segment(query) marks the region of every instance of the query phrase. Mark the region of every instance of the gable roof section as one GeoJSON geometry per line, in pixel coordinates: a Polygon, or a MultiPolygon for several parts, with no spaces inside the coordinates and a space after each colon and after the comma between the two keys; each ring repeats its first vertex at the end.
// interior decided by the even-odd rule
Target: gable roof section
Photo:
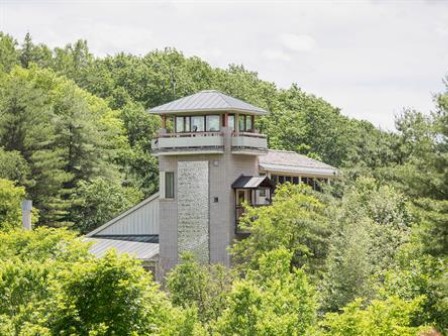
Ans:
{"type": "Polygon", "coordinates": [[[280,173],[291,174],[295,174],[313,175],[325,177],[333,177],[339,172],[335,167],[292,151],[273,150],[269,150],[267,155],[261,156],[259,158],[259,166],[261,170],[280,173]]]}
{"type": "Polygon", "coordinates": [[[85,235],[87,237],[98,237],[104,235],[158,235],[158,205],[159,193],[155,193],[133,207],[101,226],[85,235]],[[151,216],[148,216],[148,213],[144,210],[149,210],[151,216]],[[152,221],[155,223],[147,223],[147,221],[152,221]],[[133,216],[137,216],[139,218],[133,218],[133,216]]]}
{"type": "Polygon", "coordinates": [[[195,112],[201,112],[199,113],[218,111],[239,112],[248,114],[261,115],[269,113],[265,110],[215,90],[205,90],[189,96],[181,98],[171,102],[150,109],[149,112],[153,114],[181,114],[195,112]]]}

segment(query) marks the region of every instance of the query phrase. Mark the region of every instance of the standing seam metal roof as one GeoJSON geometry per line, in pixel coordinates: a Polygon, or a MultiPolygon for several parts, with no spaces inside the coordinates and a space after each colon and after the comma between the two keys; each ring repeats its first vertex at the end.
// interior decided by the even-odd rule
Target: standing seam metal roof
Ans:
{"type": "Polygon", "coordinates": [[[245,113],[262,115],[269,113],[265,110],[215,90],[205,90],[189,96],[181,98],[176,100],[153,108],[149,110],[150,113],[159,114],[194,112],[219,111],[237,111],[245,113]]]}
{"type": "Polygon", "coordinates": [[[322,162],[297,153],[292,151],[276,150],[269,149],[267,155],[259,157],[259,161],[260,165],[267,164],[276,165],[297,166],[301,167],[320,168],[332,169],[336,170],[336,168],[322,162]]]}
{"type": "Polygon", "coordinates": [[[114,249],[120,254],[126,253],[131,255],[141,260],[150,260],[155,257],[159,254],[159,244],[152,243],[136,242],[117,240],[110,239],[90,238],[83,238],[84,241],[93,243],[90,248],[89,251],[97,257],[103,257],[110,249],[114,249]]]}

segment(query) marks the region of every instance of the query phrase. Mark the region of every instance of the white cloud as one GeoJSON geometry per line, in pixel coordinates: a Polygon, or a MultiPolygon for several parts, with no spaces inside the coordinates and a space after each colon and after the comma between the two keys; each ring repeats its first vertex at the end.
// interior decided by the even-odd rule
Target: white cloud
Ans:
{"type": "Polygon", "coordinates": [[[98,55],[113,54],[120,51],[139,54],[169,46],[174,47],[188,55],[199,55],[214,66],[226,67],[229,63],[244,64],[246,68],[258,72],[261,79],[274,82],[280,87],[286,87],[295,81],[306,91],[322,97],[342,109],[342,113],[371,121],[386,128],[393,128],[393,115],[403,107],[413,106],[425,112],[433,108],[432,94],[443,91],[442,77],[448,73],[448,44],[446,40],[448,16],[448,1],[431,2],[415,0],[410,2],[361,0],[353,1],[221,1],[200,1],[104,0],[91,1],[81,0],[14,0],[0,4],[0,29],[20,39],[29,31],[37,43],[45,43],[51,46],[62,46],[79,38],[86,38],[92,51],[98,55]]]}
{"type": "Polygon", "coordinates": [[[290,61],[291,59],[291,57],[286,53],[284,51],[271,49],[267,49],[262,52],[262,56],[267,59],[270,60],[277,61],[275,60],[282,61],[290,61]]]}
{"type": "Polygon", "coordinates": [[[309,51],[315,48],[316,44],[315,40],[310,36],[308,35],[283,34],[282,34],[280,38],[281,43],[287,48],[294,51],[309,51]]]}

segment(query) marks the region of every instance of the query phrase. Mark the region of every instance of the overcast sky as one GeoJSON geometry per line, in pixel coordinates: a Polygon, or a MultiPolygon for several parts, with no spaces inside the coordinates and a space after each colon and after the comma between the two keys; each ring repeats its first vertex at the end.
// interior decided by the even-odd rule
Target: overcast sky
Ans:
{"type": "Polygon", "coordinates": [[[434,108],[433,95],[444,90],[442,79],[448,72],[448,1],[371,0],[333,1],[180,1],[108,0],[79,1],[0,0],[0,29],[21,40],[28,31],[36,42],[42,42],[52,46],[62,46],[80,38],[87,39],[91,50],[94,54],[102,56],[123,51],[142,55],[156,48],[174,47],[188,55],[197,55],[214,66],[225,67],[230,63],[244,64],[246,68],[258,72],[261,79],[274,82],[280,87],[286,87],[295,82],[306,91],[321,97],[340,108],[343,114],[362,119],[366,119],[383,128],[392,129],[395,115],[407,106],[426,112],[434,108]]]}

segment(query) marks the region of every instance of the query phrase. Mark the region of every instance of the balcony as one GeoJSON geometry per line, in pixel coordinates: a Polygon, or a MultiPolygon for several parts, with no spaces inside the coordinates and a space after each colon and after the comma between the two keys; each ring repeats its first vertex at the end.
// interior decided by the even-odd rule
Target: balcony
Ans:
{"type": "Polygon", "coordinates": [[[152,151],[154,155],[183,155],[203,153],[210,154],[221,154],[224,152],[223,135],[221,132],[194,132],[192,133],[172,133],[162,134],[152,141],[152,151]]]}
{"type": "Polygon", "coordinates": [[[236,154],[257,155],[263,154],[267,153],[267,139],[266,135],[255,133],[243,132],[239,132],[241,133],[236,133],[232,134],[232,139],[231,143],[232,149],[232,153],[236,154]]]}

